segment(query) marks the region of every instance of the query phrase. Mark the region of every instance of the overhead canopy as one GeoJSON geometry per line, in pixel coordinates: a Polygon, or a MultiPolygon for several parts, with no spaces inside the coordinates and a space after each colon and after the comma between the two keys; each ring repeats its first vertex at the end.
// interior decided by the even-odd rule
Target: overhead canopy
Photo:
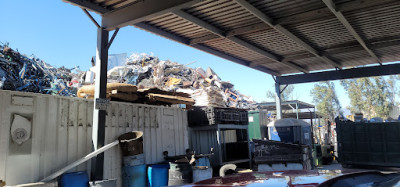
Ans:
{"type": "Polygon", "coordinates": [[[315,112],[299,112],[297,113],[282,113],[282,118],[297,118],[298,116],[298,119],[320,119],[324,118],[324,115],[321,114],[317,112],[313,113],[315,112]]]}
{"type": "MultiPolygon", "coordinates": [[[[325,117],[321,113],[315,112],[315,106],[311,104],[297,100],[294,100],[290,101],[285,101],[281,102],[281,109],[286,111],[282,113],[282,118],[289,118],[308,119],[316,119],[325,117]],[[301,110],[304,109],[308,109],[308,111],[306,110],[301,110]],[[295,112],[292,111],[294,110],[295,112]]],[[[259,103],[258,105],[260,109],[264,109],[268,111],[276,111],[276,103],[274,102],[265,102],[263,103],[259,103]]]]}
{"type": "MultiPolygon", "coordinates": [[[[277,81],[286,84],[319,81],[329,79],[353,78],[358,73],[350,73],[350,76],[344,76],[337,70],[368,65],[377,65],[400,60],[400,26],[398,22],[400,17],[400,0],[309,0],[305,1],[281,0],[217,0],[170,0],[166,1],[152,0],[63,0],[96,12],[102,15],[102,22],[101,26],[109,30],[131,25],[195,48],[272,75],[280,76],[277,81]],[[314,72],[327,71],[336,73],[320,79],[326,73],[314,74],[314,72]],[[297,73],[310,73],[306,75],[288,75],[297,73]]],[[[391,74],[396,74],[400,69],[400,65],[385,65],[386,69],[373,68],[367,71],[375,74],[365,73],[361,76],[373,76],[391,74]],[[387,69],[393,70],[388,74],[387,69]]]]}
{"type": "MultiPolygon", "coordinates": [[[[281,105],[282,110],[286,110],[303,109],[314,109],[315,107],[314,105],[297,100],[293,100],[291,101],[285,101],[281,102],[282,107],[281,105]]],[[[258,104],[261,109],[265,109],[269,111],[275,111],[276,109],[276,103],[274,102],[263,102],[265,103],[260,103],[258,104]]]]}

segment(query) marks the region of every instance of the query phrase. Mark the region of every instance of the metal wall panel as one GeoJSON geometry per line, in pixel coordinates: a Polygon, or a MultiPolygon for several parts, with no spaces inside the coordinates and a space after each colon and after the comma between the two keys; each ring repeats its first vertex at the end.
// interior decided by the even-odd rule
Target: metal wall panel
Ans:
{"type": "Polygon", "coordinates": [[[195,151],[196,154],[206,154],[210,153],[212,147],[214,151],[214,155],[210,156],[210,161],[211,165],[218,165],[223,162],[222,161],[220,157],[218,140],[217,139],[217,135],[216,131],[197,131],[189,130],[190,136],[190,140],[189,138],[191,149],[191,150],[195,151]]]}
{"type": "MultiPolygon", "coordinates": [[[[0,91],[0,179],[5,179],[8,185],[36,182],[91,152],[92,148],[91,138],[92,130],[92,123],[93,101],[89,100],[29,93],[6,91],[0,91]],[[32,123],[31,139],[20,147],[10,139],[10,127],[15,113],[28,118],[32,123]]],[[[111,143],[121,134],[134,130],[144,131],[144,150],[146,158],[146,164],[153,164],[163,161],[163,151],[168,151],[170,156],[182,155],[189,146],[188,140],[186,111],[176,108],[117,102],[112,102],[107,110],[105,143],[111,143]]],[[[121,185],[121,161],[122,157],[119,145],[105,152],[104,167],[105,165],[104,175],[106,179],[118,178],[118,185],[121,185]]],[[[90,174],[90,161],[75,168],[71,171],[86,171],[90,174]]]]}

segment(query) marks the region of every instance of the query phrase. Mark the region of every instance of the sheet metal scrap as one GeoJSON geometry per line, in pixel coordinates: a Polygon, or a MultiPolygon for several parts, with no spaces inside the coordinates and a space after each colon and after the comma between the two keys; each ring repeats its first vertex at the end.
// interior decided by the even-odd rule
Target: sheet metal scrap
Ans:
{"type": "Polygon", "coordinates": [[[190,68],[185,65],[170,61],[160,61],[157,57],[143,53],[141,54],[134,54],[127,58],[127,63],[123,66],[118,66],[108,71],[108,82],[117,82],[137,85],[139,89],[156,88],[167,91],[188,93],[195,102],[195,106],[205,106],[228,107],[251,109],[256,107],[257,103],[253,101],[251,97],[243,95],[238,91],[234,89],[234,85],[226,81],[222,81],[218,75],[209,67],[206,71],[201,68],[190,68]]]}
{"type": "MultiPolygon", "coordinates": [[[[75,96],[76,88],[66,85],[71,82],[72,76],[76,76],[69,72],[60,71],[52,66],[37,58],[33,57],[28,57],[10,48],[6,45],[0,45],[0,89],[9,90],[38,93],[59,95],[64,96],[75,96]]],[[[77,88],[79,85],[75,85],[77,88]]]]}

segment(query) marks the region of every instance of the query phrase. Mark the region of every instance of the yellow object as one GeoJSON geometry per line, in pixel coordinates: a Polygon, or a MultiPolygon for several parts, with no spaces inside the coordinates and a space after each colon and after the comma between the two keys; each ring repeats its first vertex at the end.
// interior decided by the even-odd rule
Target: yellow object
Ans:
{"type": "Polygon", "coordinates": [[[254,171],[250,169],[246,169],[244,170],[239,170],[238,173],[249,173],[254,171]]]}
{"type": "Polygon", "coordinates": [[[0,187],[4,187],[6,184],[6,182],[1,180],[0,181],[0,187]]]}
{"type": "Polygon", "coordinates": [[[167,79],[169,80],[165,83],[166,86],[170,86],[175,85],[181,83],[182,80],[181,79],[170,77],[172,78],[167,79]]]}

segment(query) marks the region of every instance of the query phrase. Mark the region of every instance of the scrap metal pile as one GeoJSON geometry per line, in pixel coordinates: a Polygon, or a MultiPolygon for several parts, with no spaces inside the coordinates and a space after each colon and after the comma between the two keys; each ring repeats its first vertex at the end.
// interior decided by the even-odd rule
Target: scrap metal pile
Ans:
{"type": "Polygon", "coordinates": [[[153,88],[157,88],[161,90],[172,92],[181,92],[189,94],[190,96],[195,102],[194,106],[230,107],[237,108],[243,108],[248,109],[256,107],[256,102],[252,100],[252,98],[241,94],[235,89],[233,84],[221,80],[219,76],[210,68],[205,71],[201,68],[191,68],[179,63],[168,61],[161,61],[155,56],[144,54],[134,54],[129,57],[124,65],[114,67],[108,71],[108,81],[113,82],[124,83],[136,85],[139,89],[153,88]]]}
{"type": "MultiPolygon", "coordinates": [[[[256,107],[256,103],[251,98],[241,94],[234,89],[234,85],[228,82],[224,81],[210,68],[205,71],[201,68],[191,68],[179,63],[168,61],[161,61],[155,56],[144,54],[133,54],[123,63],[110,68],[107,74],[109,83],[123,83],[131,85],[136,85],[137,91],[131,93],[128,101],[132,102],[147,103],[152,104],[151,101],[166,102],[172,104],[187,104],[197,106],[222,107],[226,107],[250,109],[256,107]]],[[[77,90],[83,87],[81,85],[93,85],[95,75],[93,66],[88,72],[81,71],[77,68],[69,69],[63,67],[56,68],[35,57],[30,57],[21,54],[17,51],[10,48],[6,45],[0,45],[0,89],[39,93],[66,96],[91,98],[90,94],[81,93],[77,95],[77,90]]],[[[110,98],[127,98],[127,94],[113,90],[109,94],[110,98]]],[[[81,90],[92,90],[87,87],[81,90]]]]}
{"type": "Polygon", "coordinates": [[[78,70],[74,73],[69,69],[62,67],[58,69],[35,57],[28,57],[10,48],[6,45],[0,45],[0,89],[6,90],[10,90],[48,94],[67,96],[75,96],[76,90],[79,86],[79,77],[84,74],[78,70]]]}

